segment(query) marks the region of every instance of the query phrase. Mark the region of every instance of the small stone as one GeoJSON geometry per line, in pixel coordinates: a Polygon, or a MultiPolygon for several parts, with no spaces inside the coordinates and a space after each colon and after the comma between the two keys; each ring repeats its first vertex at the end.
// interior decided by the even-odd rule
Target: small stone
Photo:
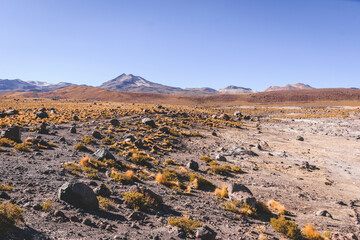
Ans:
{"type": "Polygon", "coordinates": [[[146,214],[143,213],[139,211],[136,211],[132,213],[126,218],[130,221],[141,221],[145,219],[146,218],[146,214]]]}
{"type": "Polygon", "coordinates": [[[85,225],[90,226],[94,225],[93,224],[93,223],[90,218],[85,218],[82,223],[85,225]]]}
{"type": "Polygon", "coordinates": [[[7,193],[2,191],[0,194],[0,198],[8,200],[11,198],[7,193]]]}
{"type": "Polygon", "coordinates": [[[77,131],[75,126],[74,126],[70,128],[70,133],[71,133],[75,134],[77,131]]]}
{"type": "Polygon", "coordinates": [[[304,138],[302,136],[298,136],[297,135],[296,140],[300,141],[304,141],[304,138]]]}
{"type": "Polygon", "coordinates": [[[156,125],[154,121],[155,120],[153,120],[149,118],[144,118],[143,120],[142,118],[142,123],[146,125],[150,126],[154,128],[156,127],[156,125]]]}
{"type": "Polygon", "coordinates": [[[65,218],[66,217],[64,213],[65,212],[63,212],[59,210],[58,210],[54,212],[54,216],[58,217],[62,217],[65,218]]]}
{"type": "Polygon", "coordinates": [[[187,164],[187,166],[188,168],[193,170],[196,171],[199,169],[199,166],[197,162],[193,160],[190,160],[187,164]]]}
{"type": "Polygon", "coordinates": [[[114,127],[118,127],[120,124],[120,123],[117,119],[113,118],[115,119],[111,119],[110,121],[111,125],[116,126],[114,127]]]}
{"type": "Polygon", "coordinates": [[[215,240],[216,238],[217,233],[208,226],[206,225],[203,226],[197,229],[196,234],[196,238],[198,238],[200,240],[215,240]]]}
{"type": "Polygon", "coordinates": [[[94,190],[94,193],[99,196],[105,197],[106,198],[110,197],[111,193],[110,189],[103,183],[98,187],[97,186],[94,190]]]}
{"type": "Polygon", "coordinates": [[[37,211],[42,210],[42,208],[40,204],[39,203],[35,205],[34,204],[33,209],[37,211]]]}
{"type": "Polygon", "coordinates": [[[316,214],[314,215],[318,216],[322,216],[332,218],[332,215],[326,210],[320,210],[314,213],[316,214]]]}
{"type": "Polygon", "coordinates": [[[93,131],[92,136],[97,139],[102,139],[103,138],[102,134],[98,131],[93,131]]]}
{"type": "Polygon", "coordinates": [[[217,156],[216,154],[215,160],[220,161],[226,161],[227,160],[226,157],[220,154],[218,154],[217,156]]]}

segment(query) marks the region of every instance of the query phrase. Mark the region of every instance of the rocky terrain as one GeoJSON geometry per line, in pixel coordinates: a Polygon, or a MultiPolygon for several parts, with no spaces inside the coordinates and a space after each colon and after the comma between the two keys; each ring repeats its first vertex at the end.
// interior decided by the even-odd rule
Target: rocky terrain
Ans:
{"type": "Polygon", "coordinates": [[[10,215],[0,211],[0,239],[264,239],[359,239],[359,168],[360,115],[358,108],[221,107],[217,108],[162,105],[130,104],[80,100],[18,99],[6,98],[0,100],[0,125],[3,131],[0,140],[0,210],[5,208],[10,215]]]}

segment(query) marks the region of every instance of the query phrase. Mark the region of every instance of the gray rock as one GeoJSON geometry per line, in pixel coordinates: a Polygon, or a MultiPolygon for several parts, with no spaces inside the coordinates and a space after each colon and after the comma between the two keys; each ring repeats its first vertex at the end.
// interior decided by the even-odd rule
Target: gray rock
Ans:
{"type": "Polygon", "coordinates": [[[139,211],[136,211],[132,213],[126,218],[130,221],[141,221],[145,219],[146,218],[146,214],[143,213],[139,211]]]}
{"type": "Polygon", "coordinates": [[[196,230],[196,237],[197,239],[206,240],[215,240],[217,235],[217,233],[212,229],[209,226],[205,225],[196,230]]]}
{"type": "Polygon", "coordinates": [[[14,109],[10,109],[10,110],[4,112],[5,115],[9,116],[19,114],[19,112],[18,111],[14,109]]]}
{"type": "Polygon", "coordinates": [[[97,139],[102,139],[103,138],[102,134],[98,131],[93,131],[92,136],[97,139]]]}
{"type": "Polygon", "coordinates": [[[242,115],[240,111],[235,111],[234,114],[235,117],[241,117],[242,115]]]}
{"type": "Polygon", "coordinates": [[[160,126],[159,131],[166,133],[167,134],[169,134],[170,133],[169,128],[165,126],[161,127],[160,126]]]}
{"type": "Polygon", "coordinates": [[[149,118],[143,118],[142,121],[143,124],[150,126],[154,128],[156,127],[156,125],[154,121],[155,120],[153,120],[149,118]]]}
{"type": "Polygon", "coordinates": [[[21,136],[20,127],[16,126],[12,126],[10,127],[4,131],[1,132],[1,137],[3,138],[7,138],[12,140],[16,142],[21,142],[21,136]]]}
{"type": "Polygon", "coordinates": [[[48,118],[49,117],[47,113],[42,111],[43,112],[39,112],[35,114],[35,118],[40,118],[41,119],[48,118]]]}
{"type": "Polygon", "coordinates": [[[111,153],[106,149],[101,149],[97,150],[94,154],[98,160],[109,159],[111,159],[116,160],[113,154],[111,153]]]}
{"type": "Polygon", "coordinates": [[[304,141],[304,138],[302,136],[298,136],[297,135],[296,140],[300,141],[304,141]]]}
{"type": "Polygon", "coordinates": [[[332,218],[332,215],[326,210],[320,210],[314,213],[316,214],[314,215],[318,216],[322,216],[332,218]]]}
{"type": "Polygon", "coordinates": [[[227,160],[226,157],[220,154],[218,154],[217,156],[216,154],[215,160],[220,161],[226,161],[227,160]]]}
{"type": "Polygon", "coordinates": [[[196,171],[199,169],[199,166],[197,162],[193,160],[190,160],[187,164],[187,166],[188,168],[193,170],[196,171]]]}
{"type": "Polygon", "coordinates": [[[111,125],[116,126],[114,127],[118,127],[120,124],[120,123],[117,119],[113,118],[115,119],[111,119],[110,121],[111,125]]]}
{"type": "Polygon", "coordinates": [[[79,121],[79,117],[76,115],[74,115],[72,116],[73,120],[78,121],[79,121]]]}
{"type": "Polygon", "coordinates": [[[219,118],[227,121],[230,120],[230,116],[229,116],[226,114],[221,114],[219,117],[219,118]]]}
{"type": "Polygon", "coordinates": [[[111,193],[111,191],[103,182],[102,184],[94,189],[94,193],[99,196],[105,197],[107,197],[105,198],[110,197],[111,193]]]}
{"type": "Polygon", "coordinates": [[[74,135],[77,131],[75,126],[74,126],[70,128],[70,133],[74,133],[74,135]]]}
{"type": "Polygon", "coordinates": [[[95,210],[99,208],[99,203],[97,198],[95,194],[91,188],[85,184],[80,182],[73,181],[71,182],[67,182],[60,187],[58,191],[58,197],[59,199],[68,203],[76,207],[86,209],[91,209],[95,210]]]}
{"type": "Polygon", "coordinates": [[[130,134],[126,136],[125,137],[125,141],[130,142],[134,142],[136,140],[134,136],[130,134]]]}
{"type": "Polygon", "coordinates": [[[251,191],[245,186],[241,184],[237,183],[232,183],[228,185],[228,194],[230,199],[239,201],[243,203],[246,203],[253,208],[257,207],[256,206],[256,200],[251,191]]]}

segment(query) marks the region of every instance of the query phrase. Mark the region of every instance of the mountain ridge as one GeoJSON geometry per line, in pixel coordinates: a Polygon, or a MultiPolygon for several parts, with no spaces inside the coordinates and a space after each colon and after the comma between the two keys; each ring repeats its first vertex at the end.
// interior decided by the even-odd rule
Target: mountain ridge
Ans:
{"type": "MultiPolygon", "coordinates": [[[[222,89],[217,90],[209,87],[193,88],[184,88],[169,86],[149,81],[139,76],[136,76],[132,74],[127,74],[123,73],[115,78],[105,82],[96,87],[98,88],[115,91],[136,92],[142,92],[166,94],[185,95],[207,95],[229,93],[251,93],[256,91],[249,88],[239,87],[232,85],[222,89]]],[[[0,93],[12,91],[23,92],[29,91],[40,92],[46,92],[55,90],[70,86],[78,86],[77,84],[67,83],[68,82],[51,83],[36,81],[25,81],[18,79],[11,80],[7,79],[0,79],[0,93]]]]}

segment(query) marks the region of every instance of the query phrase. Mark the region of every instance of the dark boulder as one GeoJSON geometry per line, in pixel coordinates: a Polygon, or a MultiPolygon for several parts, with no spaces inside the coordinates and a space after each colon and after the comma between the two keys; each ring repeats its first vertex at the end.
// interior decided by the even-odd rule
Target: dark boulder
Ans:
{"type": "Polygon", "coordinates": [[[5,130],[1,132],[1,137],[3,138],[7,138],[12,140],[16,142],[21,142],[21,136],[20,127],[16,126],[12,126],[5,130]]]}
{"type": "Polygon", "coordinates": [[[80,182],[72,181],[74,182],[67,182],[60,187],[58,191],[58,197],[59,199],[68,203],[76,207],[86,209],[97,210],[99,207],[99,203],[97,198],[95,194],[91,188],[85,184],[80,182]]]}

